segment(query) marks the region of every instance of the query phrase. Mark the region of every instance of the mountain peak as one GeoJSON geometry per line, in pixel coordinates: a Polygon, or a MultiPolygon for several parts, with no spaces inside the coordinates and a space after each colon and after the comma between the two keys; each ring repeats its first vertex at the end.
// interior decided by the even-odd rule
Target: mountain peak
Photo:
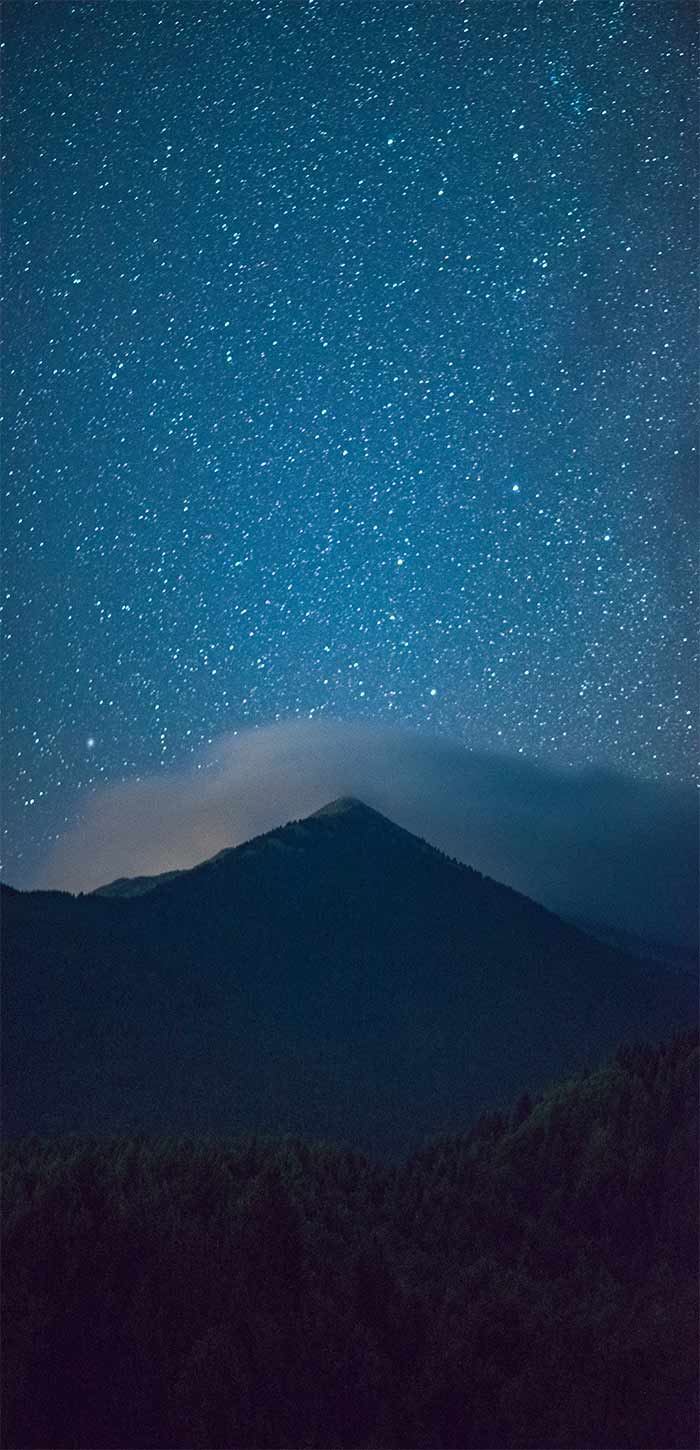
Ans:
{"type": "Polygon", "coordinates": [[[429,1135],[457,1133],[466,1118],[526,1089],[531,1092],[613,1048],[617,1041],[662,1036],[697,1019],[697,996],[692,979],[627,957],[587,937],[524,896],[457,863],[362,801],[346,796],[329,802],[314,817],[290,822],[180,873],[113,884],[112,901],[32,892],[3,896],[4,1080],[12,1083],[12,1117],[5,1106],[5,1137],[73,1131],[219,1132],[304,1135],[393,1154],[429,1135]]]}
{"type": "Polygon", "coordinates": [[[352,814],[361,814],[376,817],[382,814],[368,806],[358,798],[351,796],[344,796],[331,801],[311,815],[311,819],[328,816],[352,814]]]}

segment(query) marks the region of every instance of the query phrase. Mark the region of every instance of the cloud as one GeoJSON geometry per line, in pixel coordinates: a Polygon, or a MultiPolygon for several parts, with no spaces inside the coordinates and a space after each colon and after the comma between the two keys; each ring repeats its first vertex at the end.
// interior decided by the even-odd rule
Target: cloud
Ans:
{"type": "Polygon", "coordinates": [[[100,790],[90,799],[81,822],[61,839],[35,885],[85,891],[122,875],[152,874],[196,864],[221,849],[311,812],[339,795],[353,794],[447,852],[561,912],[608,922],[655,939],[691,943],[695,940],[697,916],[697,812],[695,792],[687,785],[642,780],[603,770],[561,771],[518,757],[468,750],[457,742],[386,727],[307,721],[282,723],[221,737],[192,769],[100,790]]]}

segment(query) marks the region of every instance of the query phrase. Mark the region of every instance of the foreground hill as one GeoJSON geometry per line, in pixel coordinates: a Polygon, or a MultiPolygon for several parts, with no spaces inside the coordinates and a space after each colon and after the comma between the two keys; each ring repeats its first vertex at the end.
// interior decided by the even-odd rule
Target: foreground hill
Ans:
{"type": "Polygon", "coordinates": [[[603,1070],[565,1082],[533,1104],[523,1095],[507,1115],[490,1114],[465,1135],[432,1143],[399,1167],[380,1167],[360,1155],[293,1140],[224,1142],[142,1138],[29,1140],[5,1148],[3,1286],[4,1446],[135,1450],[254,1447],[453,1447],[614,1450],[690,1450],[697,1430],[698,1035],[685,1034],[658,1048],[626,1048],[603,1070]]]}
{"type": "Polygon", "coordinates": [[[385,1153],[401,1152],[437,1132],[460,1131],[475,1113],[593,1062],[624,1038],[661,1035],[696,1020],[694,982],[597,942],[519,894],[457,863],[358,802],[345,800],[179,874],[112,885],[110,892],[76,898],[60,893],[3,891],[5,1132],[126,1131],[278,1131],[322,1137],[385,1153]]]}

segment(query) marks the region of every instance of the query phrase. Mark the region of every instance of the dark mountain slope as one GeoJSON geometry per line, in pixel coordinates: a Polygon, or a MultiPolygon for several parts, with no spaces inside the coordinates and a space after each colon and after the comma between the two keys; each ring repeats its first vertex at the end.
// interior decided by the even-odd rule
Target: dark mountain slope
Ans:
{"type": "Polygon", "coordinates": [[[4,905],[5,1000],[4,1011],[5,1132],[103,1130],[285,1131],[327,1137],[382,1151],[398,1151],[434,1132],[457,1131],[479,1110],[580,1067],[627,1037],[659,1035],[696,1020],[693,982],[608,949],[515,892],[451,860],[359,802],[345,801],[230,850],[190,871],[160,879],[142,894],[74,898],[58,893],[8,893],[4,905]]]}
{"type": "Polygon", "coordinates": [[[185,873],[179,870],[168,872],[153,876],[121,877],[97,889],[89,894],[104,897],[127,897],[144,894],[156,887],[185,873]]]}

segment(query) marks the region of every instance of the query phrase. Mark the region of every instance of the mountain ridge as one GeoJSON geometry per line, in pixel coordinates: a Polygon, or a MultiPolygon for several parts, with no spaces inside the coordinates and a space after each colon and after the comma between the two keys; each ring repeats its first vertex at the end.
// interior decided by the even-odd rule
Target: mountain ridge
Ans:
{"type": "Polygon", "coordinates": [[[267,831],[259,833],[236,845],[224,848],[190,867],[165,872],[150,876],[120,877],[87,893],[92,896],[123,895],[140,895],[191,873],[212,867],[228,858],[258,850],[283,839],[288,832],[287,841],[291,845],[293,829],[316,821],[331,825],[336,822],[363,827],[387,829],[394,833],[400,833],[446,860],[470,870],[475,869],[455,860],[423,838],[407,830],[377,810],[355,797],[345,796],[335,799],[305,817],[292,819],[267,831]]]}
{"type": "Polygon", "coordinates": [[[668,969],[695,976],[700,965],[697,949],[623,930],[610,921],[593,919],[575,911],[562,909],[531,896],[517,887],[498,881],[498,877],[483,872],[420,835],[400,825],[382,812],[355,796],[346,795],[333,799],[303,818],[294,818],[256,834],[232,846],[227,846],[191,865],[152,874],[121,875],[83,893],[57,888],[17,888],[0,881],[0,893],[7,890],[18,894],[80,896],[123,899],[147,894],[170,882],[252,848],[259,849],[265,842],[278,840],[289,827],[316,820],[349,820],[381,823],[395,832],[402,832],[457,867],[465,867],[484,879],[491,880],[523,897],[592,940],[608,946],[637,961],[661,964],[668,969]]]}
{"type": "Polygon", "coordinates": [[[437,1132],[455,1131],[477,1111],[497,1106],[523,1086],[534,1090],[614,1048],[623,1036],[659,1036],[695,1021],[693,982],[597,942],[534,901],[453,859],[360,802],[342,798],[301,821],[292,821],[144,889],[73,896],[59,893],[11,893],[4,901],[6,1131],[282,1131],[329,1138],[381,1152],[398,1152],[437,1132]]]}

